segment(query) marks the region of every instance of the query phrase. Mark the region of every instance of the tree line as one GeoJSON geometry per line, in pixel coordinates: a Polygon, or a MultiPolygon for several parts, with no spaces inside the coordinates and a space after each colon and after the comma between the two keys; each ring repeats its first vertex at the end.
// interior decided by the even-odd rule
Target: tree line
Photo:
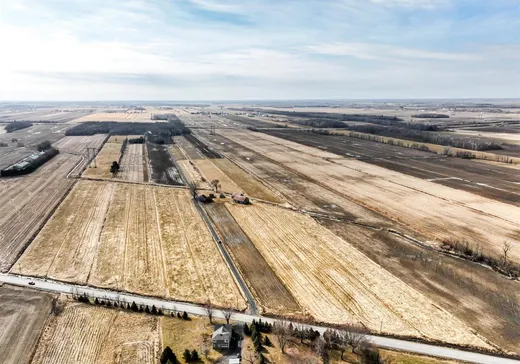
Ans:
{"type": "Polygon", "coordinates": [[[33,126],[34,125],[30,122],[20,121],[18,122],[13,122],[6,125],[5,128],[6,132],[9,133],[18,130],[26,128],[33,126]]]}

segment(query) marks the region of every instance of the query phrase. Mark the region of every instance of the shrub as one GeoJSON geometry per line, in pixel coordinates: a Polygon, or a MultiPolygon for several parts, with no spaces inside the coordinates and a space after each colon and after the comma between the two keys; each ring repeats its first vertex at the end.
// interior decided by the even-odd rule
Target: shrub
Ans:
{"type": "Polygon", "coordinates": [[[188,349],[185,349],[184,354],[183,352],[183,357],[186,362],[190,362],[192,358],[191,353],[188,349]]]}

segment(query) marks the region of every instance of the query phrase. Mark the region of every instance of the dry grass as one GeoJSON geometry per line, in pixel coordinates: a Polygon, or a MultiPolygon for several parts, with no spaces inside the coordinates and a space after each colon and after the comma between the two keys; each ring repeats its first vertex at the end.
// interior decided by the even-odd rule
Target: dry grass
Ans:
{"type": "Polygon", "coordinates": [[[117,122],[148,122],[152,123],[157,122],[165,122],[167,121],[155,120],[151,120],[152,114],[151,112],[142,112],[138,113],[134,112],[126,112],[122,111],[120,112],[111,113],[103,112],[99,112],[95,113],[71,120],[67,123],[72,123],[95,122],[95,121],[102,122],[110,122],[108,121],[117,122]]]}
{"type": "Polygon", "coordinates": [[[520,244],[518,222],[520,218],[520,208],[466,192],[437,184],[355,160],[345,158],[325,152],[318,154],[319,150],[260,133],[238,132],[227,132],[226,136],[237,143],[247,147],[292,171],[307,176],[318,184],[378,213],[394,220],[433,240],[431,244],[439,244],[444,239],[467,240],[482,247],[485,255],[501,256],[503,243],[510,240],[514,247],[509,254],[510,259],[520,262],[520,244]]]}
{"type": "Polygon", "coordinates": [[[185,320],[167,317],[160,318],[162,338],[162,348],[169,346],[176,355],[179,361],[184,362],[182,355],[185,349],[194,350],[198,351],[202,363],[214,363],[223,355],[212,349],[211,341],[209,344],[210,350],[207,360],[202,354],[203,334],[209,335],[211,340],[211,335],[213,331],[213,326],[206,317],[203,318],[193,317],[189,320],[185,320]]]}
{"type": "Polygon", "coordinates": [[[52,145],[56,148],[62,153],[64,152],[72,154],[86,156],[87,154],[86,147],[100,149],[107,135],[105,134],[97,134],[92,136],[66,136],[52,145]]]}
{"type": "Polygon", "coordinates": [[[249,196],[276,203],[282,203],[283,201],[273,192],[236,165],[227,159],[211,159],[211,161],[215,166],[226,174],[237,185],[249,196]]]}
{"type": "Polygon", "coordinates": [[[157,317],[137,314],[79,304],[71,304],[47,327],[39,344],[32,364],[62,364],[76,362],[98,364],[118,363],[153,364],[157,362],[159,357],[159,333],[157,317]]]}
{"type": "Polygon", "coordinates": [[[83,173],[82,175],[86,177],[108,179],[112,178],[112,173],[110,173],[110,168],[113,162],[119,160],[121,153],[121,143],[114,143],[106,142],[95,158],[95,164],[93,161],[90,165],[83,173]]]}
{"type": "Polygon", "coordinates": [[[228,193],[243,192],[241,188],[219,168],[209,159],[197,159],[192,161],[193,162],[204,179],[208,182],[215,180],[219,180],[221,187],[219,191],[222,191],[228,193]]]}
{"type": "Polygon", "coordinates": [[[204,181],[202,176],[196,168],[192,161],[188,160],[178,160],[177,162],[181,169],[184,174],[185,178],[190,182],[195,184],[199,189],[212,189],[209,183],[211,181],[204,181]]]}
{"type": "Polygon", "coordinates": [[[205,224],[193,205],[188,191],[150,186],[88,181],[81,181],[75,187],[25,253],[13,268],[13,272],[108,288],[202,303],[211,300],[215,305],[245,308],[245,303],[205,224]]]}
{"type": "Polygon", "coordinates": [[[381,330],[385,333],[412,336],[458,344],[490,348],[488,344],[463,323],[425,297],[379,266],[347,242],[339,238],[307,216],[269,205],[240,206],[229,204],[228,208],[239,224],[301,306],[319,321],[332,323],[359,322],[374,331],[381,330]]]}

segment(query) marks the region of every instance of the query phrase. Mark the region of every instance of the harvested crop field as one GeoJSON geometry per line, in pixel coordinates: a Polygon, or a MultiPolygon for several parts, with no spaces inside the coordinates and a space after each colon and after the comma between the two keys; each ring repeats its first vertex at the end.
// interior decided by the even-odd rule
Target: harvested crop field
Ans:
{"type": "Polygon", "coordinates": [[[39,230],[48,216],[59,203],[73,185],[75,180],[65,178],[68,174],[81,159],[76,156],[61,154],[49,161],[33,173],[21,177],[9,178],[0,178],[0,225],[0,237],[2,237],[0,245],[0,271],[7,271],[33,237],[39,230]]]}
{"type": "Polygon", "coordinates": [[[48,294],[35,291],[18,288],[3,286],[0,290],[0,352],[2,355],[1,362],[5,364],[25,364],[30,362],[32,354],[36,346],[38,339],[52,308],[52,296],[48,294]]]}
{"type": "Polygon", "coordinates": [[[184,159],[186,160],[177,160],[177,163],[181,169],[184,175],[188,182],[193,183],[200,189],[212,189],[209,183],[204,181],[202,176],[196,168],[195,163],[190,160],[184,159]]]}
{"type": "Polygon", "coordinates": [[[98,134],[90,136],[66,136],[61,139],[52,145],[56,148],[61,152],[77,155],[86,156],[87,152],[86,148],[94,148],[97,150],[99,150],[103,144],[107,136],[106,134],[98,134]]]}
{"type": "Polygon", "coordinates": [[[293,315],[300,315],[301,311],[300,307],[291,294],[276,275],[260,253],[254,245],[245,234],[226,208],[225,204],[221,203],[206,204],[204,207],[219,232],[222,239],[251,291],[257,300],[258,305],[262,308],[263,313],[277,314],[282,316],[293,315]]]}
{"type": "Polygon", "coordinates": [[[496,257],[502,256],[503,242],[510,241],[513,247],[509,256],[512,261],[520,262],[520,244],[520,230],[518,226],[520,219],[520,208],[482,197],[474,194],[440,185],[359,161],[345,158],[329,153],[330,157],[318,156],[316,149],[308,147],[261,133],[240,132],[226,133],[230,139],[239,144],[246,145],[255,152],[299,174],[307,176],[322,186],[332,191],[393,220],[429,238],[432,245],[436,245],[445,240],[469,241],[474,247],[481,246],[484,254],[496,257]]]}
{"type": "Polygon", "coordinates": [[[168,145],[163,145],[147,143],[147,152],[149,165],[150,179],[156,183],[168,185],[175,185],[179,186],[184,184],[177,168],[168,149],[168,145]]]}
{"type": "Polygon", "coordinates": [[[153,316],[125,312],[114,309],[99,308],[81,304],[69,304],[64,311],[47,326],[34,356],[32,364],[66,364],[74,362],[97,364],[120,363],[147,364],[153,364],[158,362],[160,348],[158,318],[153,316]]]}
{"type": "Polygon", "coordinates": [[[96,156],[93,162],[89,166],[83,173],[82,176],[92,178],[108,179],[112,178],[112,174],[110,171],[111,166],[114,161],[119,161],[121,155],[122,139],[121,142],[113,143],[105,143],[102,148],[96,156]]]}
{"type": "Polygon", "coordinates": [[[123,112],[99,112],[77,118],[68,122],[71,123],[77,123],[97,121],[102,122],[148,122],[152,123],[157,122],[161,122],[161,120],[152,120],[152,115],[150,112],[134,113],[127,112],[121,111],[123,112]]]}
{"type": "Polygon", "coordinates": [[[359,160],[446,186],[451,187],[503,202],[520,206],[520,176],[506,164],[490,166],[474,161],[442,156],[434,153],[427,152],[344,136],[332,135],[322,135],[306,132],[267,131],[267,134],[312,147],[319,148],[325,148],[329,152],[337,155],[359,160]]]}
{"type": "Polygon", "coordinates": [[[181,300],[203,303],[209,300],[219,306],[237,306],[241,309],[246,306],[232,276],[207,228],[192,202],[188,191],[142,185],[89,181],[81,181],[75,187],[19,261],[13,267],[12,272],[101,287],[181,300]]]}
{"type": "Polygon", "coordinates": [[[16,143],[22,143],[26,147],[32,147],[42,142],[47,140],[53,143],[64,137],[66,130],[71,126],[65,125],[59,125],[51,124],[49,125],[39,124],[33,126],[8,133],[0,134],[0,142],[12,143],[12,139],[16,139],[16,143]]]}
{"type": "Polygon", "coordinates": [[[196,160],[192,160],[201,175],[208,183],[214,180],[218,180],[221,186],[220,191],[228,193],[241,192],[241,188],[237,185],[220,169],[215,166],[210,159],[200,159],[196,160]]]}
{"type": "Polygon", "coordinates": [[[185,136],[176,136],[174,139],[177,147],[184,158],[182,159],[191,159],[193,160],[198,159],[202,159],[206,158],[204,154],[189,141],[187,140],[185,136]]]}
{"type": "Polygon", "coordinates": [[[477,335],[467,326],[423,295],[383,269],[347,242],[339,238],[307,216],[269,205],[257,204],[250,206],[230,205],[226,206],[235,219],[301,306],[311,315],[319,321],[332,323],[359,322],[376,331],[381,330],[386,333],[418,337],[458,344],[489,348],[489,344],[477,335]]]}
{"type": "Polygon", "coordinates": [[[144,144],[127,144],[121,160],[119,173],[118,171],[116,178],[132,182],[148,182],[148,169],[147,164],[144,157],[144,151],[146,147],[144,144]]]}

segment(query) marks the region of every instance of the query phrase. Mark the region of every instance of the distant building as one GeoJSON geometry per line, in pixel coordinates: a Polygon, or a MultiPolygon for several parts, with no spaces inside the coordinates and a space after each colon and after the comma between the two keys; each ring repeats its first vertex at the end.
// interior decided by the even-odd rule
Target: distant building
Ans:
{"type": "Polygon", "coordinates": [[[212,343],[214,349],[229,349],[231,341],[232,335],[232,325],[214,325],[214,331],[212,335],[212,343]]]}
{"type": "Polygon", "coordinates": [[[234,193],[232,196],[232,198],[233,202],[243,204],[250,204],[250,202],[249,198],[239,193],[234,193]]]}

